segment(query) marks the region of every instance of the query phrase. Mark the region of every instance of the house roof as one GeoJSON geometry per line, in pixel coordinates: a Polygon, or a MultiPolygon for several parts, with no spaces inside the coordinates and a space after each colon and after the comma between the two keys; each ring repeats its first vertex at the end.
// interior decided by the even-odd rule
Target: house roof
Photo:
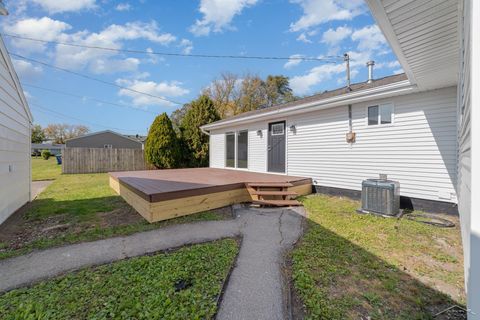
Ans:
{"type": "Polygon", "coordinates": [[[416,84],[421,89],[433,89],[457,85],[458,79],[460,42],[458,29],[459,19],[462,16],[460,2],[456,0],[429,1],[421,0],[366,0],[377,23],[385,36],[412,84],[416,84]]]}
{"type": "Polygon", "coordinates": [[[92,136],[105,133],[109,133],[114,134],[121,137],[140,143],[142,143],[144,142],[140,140],[132,137],[136,137],[135,136],[125,135],[115,132],[111,130],[105,130],[101,131],[95,132],[90,133],[80,136],[66,140],[67,142],[70,141],[83,138],[85,137],[92,136]]]}
{"type": "Polygon", "coordinates": [[[241,121],[252,116],[259,116],[270,113],[275,110],[279,112],[286,111],[294,107],[305,105],[309,105],[313,103],[320,103],[330,98],[346,96],[358,92],[366,91],[369,89],[385,86],[392,84],[408,81],[406,74],[399,74],[376,79],[369,83],[367,82],[355,83],[350,86],[350,90],[344,87],[329,91],[325,91],[321,93],[310,96],[294,101],[266,108],[245,112],[235,116],[226,119],[220,120],[201,127],[207,129],[231,122],[241,121]]]}
{"type": "Polygon", "coordinates": [[[126,137],[140,142],[144,143],[147,137],[146,136],[138,135],[123,135],[126,137]]]}
{"type": "Polygon", "coordinates": [[[8,53],[8,51],[4,43],[3,38],[0,34],[0,53],[6,63],[7,68],[14,83],[17,92],[21,101],[22,106],[30,122],[33,122],[33,117],[31,112],[26,98],[22,87],[21,86],[18,76],[15,70],[12,62],[8,53]]]}

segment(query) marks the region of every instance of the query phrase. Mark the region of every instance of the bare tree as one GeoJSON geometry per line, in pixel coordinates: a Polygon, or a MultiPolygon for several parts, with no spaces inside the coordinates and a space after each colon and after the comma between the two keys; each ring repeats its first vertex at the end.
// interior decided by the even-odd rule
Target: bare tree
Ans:
{"type": "Polygon", "coordinates": [[[53,140],[54,143],[59,144],[64,144],[66,140],[80,136],[85,134],[89,132],[89,128],[83,125],[56,124],[49,124],[44,130],[45,134],[48,139],[53,140]]]}
{"type": "Polygon", "coordinates": [[[280,75],[270,75],[264,80],[257,75],[247,74],[241,77],[231,73],[222,73],[218,78],[214,79],[210,85],[203,90],[203,93],[213,100],[216,109],[221,118],[227,118],[245,112],[275,105],[295,100],[287,77],[280,75]]]}

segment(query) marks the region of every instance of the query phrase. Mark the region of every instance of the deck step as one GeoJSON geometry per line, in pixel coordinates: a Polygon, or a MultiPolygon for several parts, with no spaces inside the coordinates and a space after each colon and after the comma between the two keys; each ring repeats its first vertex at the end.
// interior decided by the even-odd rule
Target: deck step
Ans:
{"type": "Polygon", "coordinates": [[[286,182],[252,182],[250,183],[245,183],[250,187],[280,187],[284,188],[293,187],[294,185],[290,183],[286,182]]]}
{"type": "Polygon", "coordinates": [[[302,203],[296,200],[252,200],[252,203],[255,204],[267,206],[274,206],[278,207],[289,206],[302,206],[302,203]]]}
{"type": "Polygon", "coordinates": [[[298,196],[298,193],[293,191],[266,191],[260,190],[258,191],[252,191],[251,193],[252,195],[271,196],[298,196]]]}

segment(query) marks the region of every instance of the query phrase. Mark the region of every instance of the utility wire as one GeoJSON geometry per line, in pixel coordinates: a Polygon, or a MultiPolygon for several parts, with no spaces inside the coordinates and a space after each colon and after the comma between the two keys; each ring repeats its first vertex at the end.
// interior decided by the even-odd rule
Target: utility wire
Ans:
{"type": "Polygon", "coordinates": [[[127,105],[123,105],[118,103],[106,101],[86,96],[79,95],[63,91],[42,87],[35,85],[23,82],[21,83],[24,87],[25,86],[59,94],[67,96],[75,97],[76,98],[89,100],[100,103],[110,105],[117,106],[123,108],[129,108],[134,110],[152,114],[156,115],[159,113],[143,109],[132,107],[127,105]]]}
{"type": "Polygon", "coordinates": [[[137,132],[136,130],[132,130],[113,127],[111,127],[96,123],[70,116],[45,107],[35,103],[30,103],[28,104],[32,106],[39,109],[41,109],[37,111],[44,112],[48,112],[53,114],[57,116],[63,117],[68,119],[72,119],[78,121],[95,126],[102,127],[108,129],[112,129],[118,131],[122,131],[137,132]]]}
{"type": "Polygon", "coordinates": [[[33,62],[50,68],[58,70],[75,75],[79,77],[82,77],[86,79],[98,82],[108,85],[112,86],[132,92],[140,94],[161,100],[177,105],[183,105],[184,103],[168,99],[158,96],[126,87],[117,84],[112,82],[110,82],[84,74],[67,69],[56,66],[37,60],[30,58],[11,52],[9,52],[10,55],[17,58],[27,61],[33,62]]]}
{"type": "Polygon", "coordinates": [[[94,49],[108,51],[128,53],[142,54],[157,55],[168,56],[183,57],[204,58],[229,59],[244,59],[267,60],[289,60],[312,61],[332,63],[336,63],[343,60],[343,56],[333,56],[311,57],[303,57],[297,56],[291,57],[269,56],[257,56],[235,55],[224,55],[202,54],[194,54],[172,53],[167,52],[151,51],[127,49],[123,49],[99,46],[95,46],[72,43],[39,39],[10,34],[3,33],[4,36],[24,40],[68,46],[90,49],[94,49]]]}

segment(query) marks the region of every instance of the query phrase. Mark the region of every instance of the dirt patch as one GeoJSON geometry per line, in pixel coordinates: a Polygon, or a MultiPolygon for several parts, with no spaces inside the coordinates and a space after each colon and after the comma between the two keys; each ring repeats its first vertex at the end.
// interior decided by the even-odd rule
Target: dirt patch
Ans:
{"type": "MultiPolygon", "coordinates": [[[[131,207],[127,205],[109,212],[100,212],[96,213],[95,218],[88,221],[77,221],[67,214],[59,214],[40,219],[28,219],[26,216],[32,204],[27,204],[15,213],[6,221],[0,227],[0,252],[21,249],[26,246],[39,240],[44,241],[68,236],[73,237],[89,231],[102,230],[118,227],[148,224],[145,219],[131,207]]],[[[219,219],[227,219],[232,218],[232,209],[228,207],[210,210],[215,213],[219,219]]],[[[170,220],[164,224],[171,224],[170,220]]],[[[161,227],[161,223],[157,226],[161,227]]]]}
{"type": "Polygon", "coordinates": [[[69,234],[77,234],[89,229],[96,228],[105,228],[132,224],[142,222],[143,218],[134,210],[128,206],[108,212],[97,213],[97,219],[88,222],[74,221],[66,214],[60,214],[41,219],[27,219],[26,216],[30,205],[26,205],[9,218],[0,228],[0,240],[4,245],[4,249],[14,250],[19,249],[32,242],[42,239],[51,239],[69,234]]]}

